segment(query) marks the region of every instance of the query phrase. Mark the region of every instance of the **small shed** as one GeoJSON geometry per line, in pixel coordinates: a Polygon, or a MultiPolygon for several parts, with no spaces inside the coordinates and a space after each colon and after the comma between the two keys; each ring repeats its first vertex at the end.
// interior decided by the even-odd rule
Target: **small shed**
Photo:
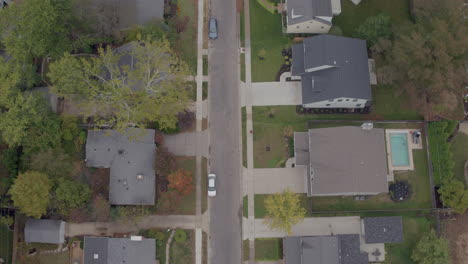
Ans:
{"type": "Polygon", "coordinates": [[[40,219],[28,219],[25,225],[24,233],[26,243],[41,243],[60,244],[64,243],[65,233],[65,222],[60,220],[40,219]]]}

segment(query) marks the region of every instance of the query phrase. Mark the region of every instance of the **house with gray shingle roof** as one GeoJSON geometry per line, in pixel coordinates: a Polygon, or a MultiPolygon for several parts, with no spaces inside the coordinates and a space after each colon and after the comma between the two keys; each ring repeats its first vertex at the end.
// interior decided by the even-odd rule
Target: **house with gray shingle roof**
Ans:
{"type": "Polygon", "coordinates": [[[307,171],[305,178],[308,196],[366,195],[372,195],[388,192],[387,155],[385,145],[385,130],[381,128],[375,128],[367,130],[357,126],[344,126],[340,127],[333,127],[309,129],[308,132],[294,132],[294,146],[296,166],[305,166],[307,171]]]}
{"type": "Polygon", "coordinates": [[[86,149],[86,163],[88,167],[105,168],[110,168],[109,197],[110,204],[121,205],[153,205],[155,202],[155,175],[154,164],[156,153],[156,146],[154,142],[155,131],[151,129],[146,129],[128,128],[124,133],[114,130],[88,130],[86,149]]]}
{"type": "Polygon", "coordinates": [[[100,237],[84,236],[84,264],[114,264],[118,263],[135,264],[156,264],[156,243],[155,239],[148,239],[138,236],[127,238],[116,238],[100,237]]]}
{"type": "Polygon", "coordinates": [[[39,243],[60,244],[64,243],[65,235],[65,222],[60,220],[40,219],[28,219],[25,224],[24,234],[26,243],[39,243]]]}
{"type": "Polygon", "coordinates": [[[360,238],[358,234],[352,234],[350,235],[324,236],[298,237],[285,237],[283,240],[283,256],[285,264],[307,264],[311,263],[342,264],[368,264],[369,262],[367,253],[361,251],[360,246],[360,238]]]}
{"type": "Polygon", "coordinates": [[[302,105],[307,108],[363,108],[372,104],[372,97],[367,49],[365,40],[344,37],[331,35],[320,35],[304,39],[303,43],[292,46],[292,59],[291,75],[301,77],[302,101],[302,105]]]}
{"type": "Polygon", "coordinates": [[[286,10],[286,27],[285,29],[286,33],[328,33],[332,25],[332,17],[341,14],[341,4],[340,0],[286,0],[285,8],[286,10]]]}

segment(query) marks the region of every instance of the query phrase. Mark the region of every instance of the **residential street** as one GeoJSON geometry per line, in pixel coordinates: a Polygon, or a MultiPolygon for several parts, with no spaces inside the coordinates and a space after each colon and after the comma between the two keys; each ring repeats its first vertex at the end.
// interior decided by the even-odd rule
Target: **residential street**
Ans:
{"type": "Polygon", "coordinates": [[[210,42],[209,63],[209,75],[211,79],[209,92],[210,110],[209,114],[210,132],[210,171],[218,176],[217,197],[211,198],[210,205],[211,214],[210,229],[210,237],[211,254],[209,264],[241,264],[241,218],[242,212],[240,194],[240,125],[238,43],[239,44],[236,16],[236,1],[211,0],[210,7],[210,14],[218,20],[219,39],[210,42]]]}

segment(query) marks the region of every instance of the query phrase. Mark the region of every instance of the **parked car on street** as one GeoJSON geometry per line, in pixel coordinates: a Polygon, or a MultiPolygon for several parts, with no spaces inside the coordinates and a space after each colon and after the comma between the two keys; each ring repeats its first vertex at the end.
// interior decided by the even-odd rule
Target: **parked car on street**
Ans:
{"type": "Polygon", "coordinates": [[[208,195],[209,197],[213,197],[216,196],[216,175],[214,174],[209,174],[208,177],[208,195]]]}
{"type": "Polygon", "coordinates": [[[209,23],[209,38],[213,40],[218,38],[218,34],[217,21],[215,18],[210,18],[209,23]]]}

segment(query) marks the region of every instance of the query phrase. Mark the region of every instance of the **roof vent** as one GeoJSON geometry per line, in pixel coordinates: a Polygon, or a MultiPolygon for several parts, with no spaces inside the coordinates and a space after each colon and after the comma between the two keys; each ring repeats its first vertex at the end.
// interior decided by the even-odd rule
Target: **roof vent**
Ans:
{"type": "Polygon", "coordinates": [[[99,259],[99,255],[96,253],[93,254],[93,259],[99,259]]]}
{"type": "Polygon", "coordinates": [[[137,180],[143,180],[143,178],[144,178],[142,174],[138,174],[137,176],[137,180]]]}
{"type": "Polygon", "coordinates": [[[132,241],[142,241],[143,237],[141,236],[131,236],[130,239],[132,241]]]}
{"type": "Polygon", "coordinates": [[[127,185],[127,180],[124,180],[123,183],[125,185],[127,185]]]}

